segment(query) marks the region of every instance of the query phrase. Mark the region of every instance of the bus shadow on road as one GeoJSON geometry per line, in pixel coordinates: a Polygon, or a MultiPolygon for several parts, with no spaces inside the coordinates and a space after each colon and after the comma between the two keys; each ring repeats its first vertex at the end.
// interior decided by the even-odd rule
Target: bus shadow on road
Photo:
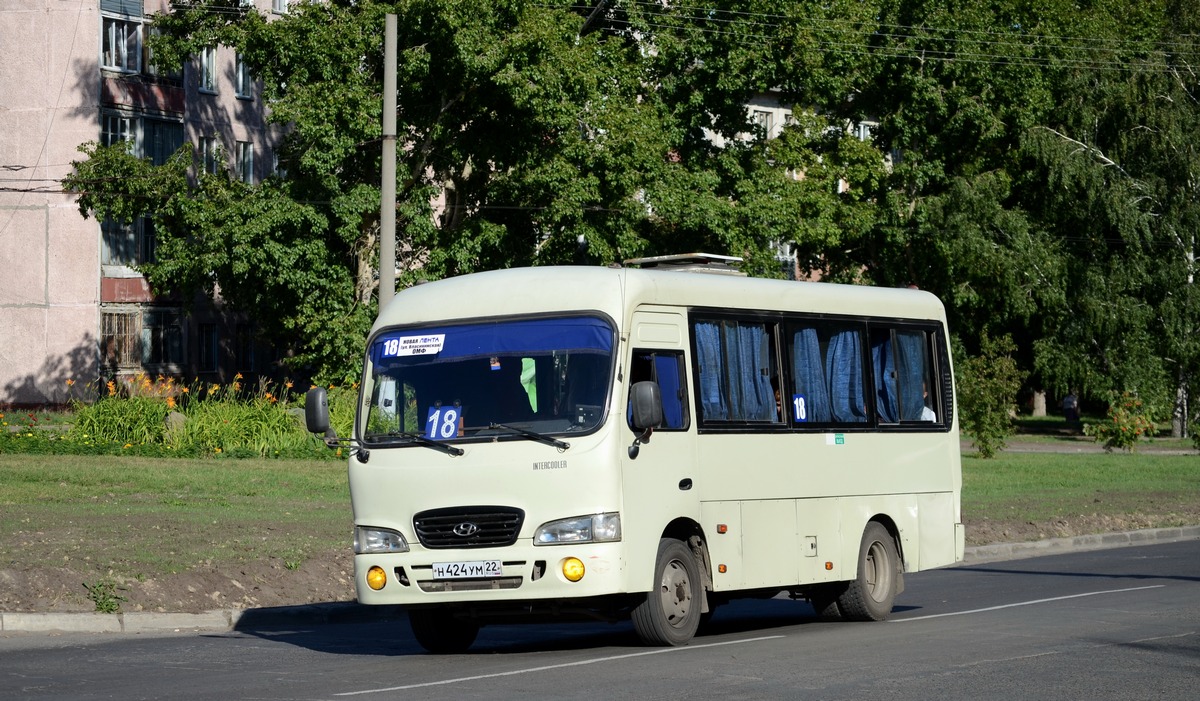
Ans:
{"type": "MultiPolygon", "coordinates": [[[[376,619],[312,621],[290,623],[266,618],[243,620],[233,632],[324,653],[371,656],[415,656],[428,654],[416,643],[403,612],[390,611],[376,619]]],[[[625,652],[654,649],[641,644],[629,621],[614,622],[548,622],[488,625],[482,628],[478,638],[465,655],[502,654],[512,655],[577,650],[619,649],[625,652]]],[[[692,644],[701,645],[725,636],[744,634],[766,634],[782,628],[823,622],[806,602],[783,599],[747,599],[721,605],[702,626],[692,644]]]]}

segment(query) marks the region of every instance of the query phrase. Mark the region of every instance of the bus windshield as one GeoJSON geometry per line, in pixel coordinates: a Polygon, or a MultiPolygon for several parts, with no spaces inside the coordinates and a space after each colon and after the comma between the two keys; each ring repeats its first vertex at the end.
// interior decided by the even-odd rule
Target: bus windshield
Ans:
{"type": "Polygon", "coordinates": [[[361,436],[366,444],[393,443],[397,437],[416,435],[440,441],[502,436],[529,437],[529,432],[539,435],[590,431],[603,420],[612,373],[615,331],[608,321],[590,316],[495,321],[389,329],[376,336],[369,349],[368,404],[361,436]]]}

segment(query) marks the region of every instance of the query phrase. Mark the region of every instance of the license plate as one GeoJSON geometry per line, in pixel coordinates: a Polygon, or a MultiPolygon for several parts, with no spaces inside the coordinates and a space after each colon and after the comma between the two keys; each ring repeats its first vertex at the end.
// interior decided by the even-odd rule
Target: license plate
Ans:
{"type": "Polygon", "coordinates": [[[454,562],[433,563],[433,579],[483,578],[496,577],[502,576],[502,563],[498,560],[488,560],[486,561],[476,561],[454,562]]]}

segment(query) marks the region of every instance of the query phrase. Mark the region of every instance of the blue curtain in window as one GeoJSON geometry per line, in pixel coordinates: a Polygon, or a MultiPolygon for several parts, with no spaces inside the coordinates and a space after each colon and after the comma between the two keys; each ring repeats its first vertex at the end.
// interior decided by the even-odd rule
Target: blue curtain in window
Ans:
{"type": "Polygon", "coordinates": [[[776,408],[773,389],[770,383],[770,355],[765,328],[761,325],[738,325],[737,330],[740,349],[739,354],[742,361],[737,372],[742,413],[734,415],[743,420],[756,421],[776,421],[776,408]]]}
{"type": "Polygon", "coordinates": [[[900,420],[915,421],[921,420],[926,400],[925,396],[927,391],[925,384],[926,352],[925,332],[919,331],[896,331],[897,353],[896,364],[900,403],[900,420]]]}
{"type": "Polygon", "coordinates": [[[872,357],[875,375],[876,408],[881,422],[893,422],[898,421],[896,380],[893,354],[890,333],[873,340],[872,351],[872,357]]]}
{"type": "Polygon", "coordinates": [[[674,355],[656,355],[654,361],[656,378],[660,388],[663,401],[663,415],[666,428],[683,428],[683,409],[678,357],[674,355]]]}
{"type": "Polygon", "coordinates": [[[697,361],[699,369],[699,388],[702,414],[708,420],[727,420],[730,414],[721,391],[721,377],[725,374],[721,352],[719,324],[711,322],[700,322],[695,325],[695,331],[697,350],[697,361]]]}
{"type": "Polygon", "coordinates": [[[856,329],[847,329],[834,334],[830,341],[826,356],[826,370],[829,380],[832,419],[836,422],[866,422],[867,414],[864,401],[863,370],[860,336],[856,329]]]}
{"type": "Polygon", "coordinates": [[[806,421],[811,422],[826,423],[832,421],[829,393],[820,349],[818,333],[815,328],[803,328],[795,334],[793,340],[793,376],[796,382],[795,393],[805,397],[806,421]]]}

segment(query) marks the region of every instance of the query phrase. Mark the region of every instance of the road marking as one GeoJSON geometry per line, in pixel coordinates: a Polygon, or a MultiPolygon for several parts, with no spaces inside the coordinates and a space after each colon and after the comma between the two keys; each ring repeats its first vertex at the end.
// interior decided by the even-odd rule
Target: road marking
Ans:
{"type": "Polygon", "coordinates": [[[916,621],[953,616],[967,615],[1038,604],[1100,595],[1111,594],[1162,588],[1167,585],[1151,585],[1140,587],[1100,591],[1094,592],[1013,603],[1004,605],[964,611],[929,615],[910,618],[894,619],[889,622],[898,623],[916,621]]]}
{"type": "Polygon", "coordinates": [[[783,638],[783,634],[746,639],[672,648],[665,648],[584,660],[573,662],[502,672],[384,688],[338,693],[334,695],[340,697],[406,690],[474,681],[509,676],[533,673],[644,656],[746,643],[783,638]]]}

